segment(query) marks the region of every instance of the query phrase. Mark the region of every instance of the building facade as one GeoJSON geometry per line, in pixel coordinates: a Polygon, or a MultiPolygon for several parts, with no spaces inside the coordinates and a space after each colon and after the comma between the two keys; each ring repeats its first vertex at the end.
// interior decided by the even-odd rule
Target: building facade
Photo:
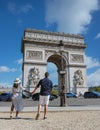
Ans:
{"type": "Polygon", "coordinates": [[[67,34],[63,33],[53,32],[38,30],[27,29],[24,31],[24,35],[22,40],[22,44],[21,51],[23,54],[22,76],[23,80],[23,86],[25,86],[28,90],[31,88],[35,87],[39,80],[44,77],[44,74],[47,70],[47,63],[50,62],[54,63],[57,67],[58,79],[58,85],[60,89],[61,83],[62,85],[61,79],[61,75],[62,65],[63,63],[63,68],[64,72],[63,79],[66,90],[66,92],[73,92],[79,94],[79,93],[83,93],[87,90],[86,73],[86,66],[84,60],[86,44],[84,42],[84,38],[80,35],[67,34]],[[61,52],[59,44],[61,40],[63,42],[64,50],[61,52]]]}

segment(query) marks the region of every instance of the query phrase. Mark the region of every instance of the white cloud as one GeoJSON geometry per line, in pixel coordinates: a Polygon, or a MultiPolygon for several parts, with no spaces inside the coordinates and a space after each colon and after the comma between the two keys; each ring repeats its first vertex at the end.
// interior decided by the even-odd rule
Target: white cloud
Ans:
{"type": "Polygon", "coordinates": [[[46,21],[48,24],[48,25],[57,23],[57,31],[70,33],[74,33],[76,34],[84,32],[87,30],[87,25],[89,25],[92,19],[92,13],[97,10],[98,10],[99,7],[98,6],[99,0],[76,0],[78,1],[72,0],[47,0],[46,3],[46,21]]]}
{"type": "Polygon", "coordinates": [[[95,39],[99,39],[100,37],[100,33],[98,33],[95,37],[95,39]]]}
{"type": "Polygon", "coordinates": [[[12,87],[12,84],[6,82],[4,83],[0,83],[0,86],[6,88],[12,87]]]}
{"type": "Polygon", "coordinates": [[[100,67],[98,70],[91,74],[87,76],[87,81],[88,87],[95,86],[96,86],[100,85],[100,67]]]}
{"type": "Polygon", "coordinates": [[[18,60],[15,61],[19,64],[22,64],[22,60],[23,62],[22,58],[18,60]]]}
{"type": "Polygon", "coordinates": [[[25,14],[33,10],[33,8],[31,4],[26,4],[19,6],[18,6],[13,2],[9,2],[8,5],[8,9],[11,13],[16,14],[24,13],[25,14]]]}
{"type": "MultiPolygon", "coordinates": [[[[88,75],[87,76],[87,85],[88,87],[93,86],[100,85],[100,69],[98,69],[98,70],[93,73],[92,73],[88,75]]],[[[58,84],[58,79],[57,68],[54,64],[50,63],[49,62],[47,68],[48,72],[52,72],[50,74],[50,78],[53,82],[53,84],[58,84]]],[[[92,69],[93,68],[100,67],[100,62],[95,58],[91,58],[93,57],[87,56],[85,54],[85,62],[87,66],[87,71],[92,69]]]]}
{"type": "Polygon", "coordinates": [[[90,69],[95,67],[99,67],[100,65],[100,61],[98,61],[98,59],[90,57],[91,56],[86,56],[85,54],[85,62],[87,66],[87,69],[90,69]]]}
{"type": "Polygon", "coordinates": [[[0,66],[0,72],[13,72],[18,71],[14,68],[11,69],[5,66],[0,66]]]}
{"type": "MultiPolygon", "coordinates": [[[[98,69],[94,72],[87,75],[87,86],[89,87],[93,86],[97,86],[100,85],[100,68],[98,69]]],[[[98,61],[98,59],[90,57],[91,56],[86,56],[85,54],[85,60],[87,67],[87,73],[88,71],[88,70],[92,70],[92,68],[100,67],[100,61],[98,61]]]]}

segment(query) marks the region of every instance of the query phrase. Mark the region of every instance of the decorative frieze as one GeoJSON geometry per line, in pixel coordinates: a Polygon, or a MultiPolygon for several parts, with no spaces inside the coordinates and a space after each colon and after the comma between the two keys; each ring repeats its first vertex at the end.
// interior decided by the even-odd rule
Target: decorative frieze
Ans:
{"type": "Polygon", "coordinates": [[[58,41],[63,40],[63,42],[67,42],[78,43],[83,43],[84,45],[84,39],[82,38],[72,36],[74,37],[71,36],[73,35],[67,35],[67,36],[63,34],[64,35],[57,34],[59,35],[55,34],[44,33],[32,32],[27,32],[26,30],[25,34],[25,38],[38,39],[36,40],[42,39],[40,40],[54,41],[58,41]]]}
{"type": "Polygon", "coordinates": [[[31,59],[38,60],[42,60],[43,58],[43,52],[41,51],[34,51],[28,50],[26,53],[26,59],[31,59]]]}
{"type": "Polygon", "coordinates": [[[70,62],[75,63],[84,63],[84,60],[83,55],[75,54],[71,54],[70,57],[70,62]]]}

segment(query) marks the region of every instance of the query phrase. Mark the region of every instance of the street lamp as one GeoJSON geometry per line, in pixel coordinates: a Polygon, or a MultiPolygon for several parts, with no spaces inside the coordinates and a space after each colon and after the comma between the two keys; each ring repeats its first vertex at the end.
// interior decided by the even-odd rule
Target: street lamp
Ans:
{"type": "Polygon", "coordinates": [[[61,78],[60,81],[61,81],[60,84],[60,106],[66,106],[66,95],[65,82],[65,73],[66,73],[64,69],[63,56],[64,49],[64,45],[62,40],[60,40],[59,46],[59,50],[61,57],[61,64],[60,77],[61,78]]]}

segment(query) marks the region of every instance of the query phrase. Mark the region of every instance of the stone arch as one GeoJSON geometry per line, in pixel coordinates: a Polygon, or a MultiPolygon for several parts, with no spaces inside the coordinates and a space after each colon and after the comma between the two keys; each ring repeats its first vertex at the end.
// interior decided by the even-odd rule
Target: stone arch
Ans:
{"type": "MultiPolygon", "coordinates": [[[[52,55],[48,57],[47,62],[51,62],[55,64],[57,67],[59,71],[61,67],[61,57],[62,59],[61,55],[56,54],[52,54],[52,55]]],[[[65,69],[66,63],[66,62],[64,58],[63,57],[64,67],[65,69]]]]}
{"type": "Polygon", "coordinates": [[[48,55],[46,60],[48,61],[46,62],[51,62],[55,64],[57,66],[58,72],[57,70],[58,76],[58,86],[61,86],[61,82],[60,81],[61,77],[60,72],[62,70],[61,65],[62,67],[61,62],[62,58],[63,60],[63,68],[65,72],[66,72],[64,78],[65,76],[64,80],[67,91],[67,92],[71,91],[69,90],[70,88],[70,84],[69,80],[70,82],[69,71],[69,64],[68,57],[65,56],[68,54],[64,54],[63,52],[62,57],[59,52],[57,53],[53,53],[55,54],[48,55]]]}
{"type": "MultiPolygon", "coordinates": [[[[77,35],[68,34],[53,32],[51,32],[39,30],[26,29],[28,30],[25,30],[24,35],[22,42],[22,46],[21,50],[23,54],[23,64],[22,69],[23,75],[22,73],[23,79],[23,86],[26,86],[28,79],[28,74],[30,70],[31,69],[35,67],[39,70],[40,78],[40,79],[44,77],[44,74],[47,70],[47,64],[48,62],[52,62],[57,66],[58,70],[58,78],[59,82],[61,78],[60,71],[61,71],[62,63],[60,62],[63,62],[63,68],[65,72],[66,72],[64,76],[63,76],[67,92],[73,91],[74,86],[73,83],[74,71],[75,73],[78,69],[79,70],[82,72],[84,81],[83,84],[78,88],[77,86],[77,93],[79,93],[81,91],[83,94],[86,89],[87,92],[86,73],[86,66],[84,60],[84,54],[86,46],[85,42],[84,44],[84,40],[83,36],[77,35]],[[60,54],[59,42],[62,41],[63,41],[64,45],[64,51],[61,53],[60,54]]],[[[60,85],[60,82],[59,83],[60,85]]]]}

